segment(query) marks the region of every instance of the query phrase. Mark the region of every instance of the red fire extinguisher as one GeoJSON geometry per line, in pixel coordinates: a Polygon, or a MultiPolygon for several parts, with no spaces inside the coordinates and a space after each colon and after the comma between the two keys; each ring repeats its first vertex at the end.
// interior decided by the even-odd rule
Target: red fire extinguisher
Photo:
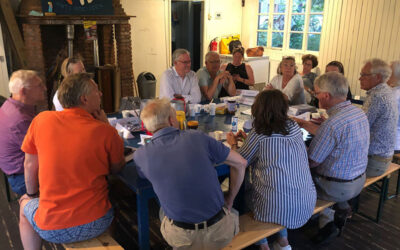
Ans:
{"type": "Polygon", "coordinates": [[[217,37],[213,39],[210,43],[210,51],[215,51],[215,53],[218,49],[218,44],[216,40],[217,40],[217,37]]]}

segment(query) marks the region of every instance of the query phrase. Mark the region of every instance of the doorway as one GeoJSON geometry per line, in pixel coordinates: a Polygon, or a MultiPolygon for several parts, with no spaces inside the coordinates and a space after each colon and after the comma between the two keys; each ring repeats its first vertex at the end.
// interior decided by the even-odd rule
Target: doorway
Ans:
{"type": "Polygon", "coordinates": [[[204,3],[203,1],[177,0],[171,0],[171,46],[172,50],[171,53],[178,48],[182,48],[186,49],[190,52],[192,61],[191,68],[193,71],[197,71],[202,65],[202,57],[201,59],[202,51],[203,27],[203,19],[204,3]]]}

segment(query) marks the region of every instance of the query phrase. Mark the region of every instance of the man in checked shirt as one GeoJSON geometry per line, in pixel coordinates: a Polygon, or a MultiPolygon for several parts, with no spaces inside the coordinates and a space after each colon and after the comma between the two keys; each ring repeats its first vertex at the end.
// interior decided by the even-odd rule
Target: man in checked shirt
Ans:
{"type": "Polygon", "coordinates": [[[318,243],[325,242],[334,238],[338,235],[346,220],[347,213],[351,208],[347,201],[357,196],[361,191],[365,182],[366,177],[365,173],[368,160],[369,136],[369,127],[368,120],[365,114],[361,109],[356,107],[346,100],[348,89],[348,82],[344,76],[336,72],[329,72],[317,78],[314,84],[316,97],[318,98],[320,108],[326,109],[329,117],[319,125],[301,120],[297,120],[300,126],[308,130],[311,134],[315,135],[308,150],[309,160],[313,175],[313,179],[317,189],[317,198],[337,202],[335,210],[328,208],[321,212],[319,220],[319,232],[313,240],[318,243]]]}

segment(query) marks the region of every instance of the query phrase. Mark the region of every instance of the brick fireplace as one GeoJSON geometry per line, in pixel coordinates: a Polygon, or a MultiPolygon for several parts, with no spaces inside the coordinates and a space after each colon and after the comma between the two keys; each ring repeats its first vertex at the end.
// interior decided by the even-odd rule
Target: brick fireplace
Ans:
{"type": "Polygon", "coordinates": [[[17,17],[22,29],[28,68],[38,71],[46,81],[49,98],[54,91],[54,83],[57,79],[57,73],[63,59],[68,56],[68,45],[66,25],[74,25],[74,31],[73,50],[75,55],[78,54],[83,57],[85,65],[88,71],[93,71],[95,67],[94,56],[93,41],[86,40],[83,25],[84,20],[96,21],[97,25],[99,60],[100,66],[107,65],[118,65],[120,72],[120,85],[121,96],[137,96],[137,89],[134,80],[132,61],[131,34],[131,27],[129,23],[130,17],[126,15],[121,5],[119,0],[113,0],[114,15],[106,16],[81,16],[73,15],[51,16],[29,16],[28,14],[31,10],[42,11],[40,0],[22,0],[20,7],[20,11],[17,17]]]}

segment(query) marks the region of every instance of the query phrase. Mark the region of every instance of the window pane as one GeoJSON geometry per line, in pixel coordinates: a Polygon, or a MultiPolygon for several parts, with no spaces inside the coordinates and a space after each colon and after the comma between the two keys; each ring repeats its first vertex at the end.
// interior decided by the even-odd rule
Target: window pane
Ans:
{"type": "Polygon", "coordinates": [[[283,15],[274,15],[273,18],[274,19],[273,22],[273,30],[284,30],[285,16],[283,15]]]}
{"type": "Polygon", "coordinates": [[[312,0],[311,11],[312,12],[323,12],[324,6],[324,0],[312,0]]]}
{"type": "Polygon", "coordinates": [[[257,37],[257,45],[260,46],[267,46],[267,32],[258,32],[257,37]]]}
{"type": "Polygon", "coordinates": [[[310,15],[309,32],[321,32],[322,27],[322,23],[323,15],[310,15]]]}
{"type": "Polygon", "coordinates": [[[293,1],[292,12],[295,13],[303,13],[305,12],[306,0],[295,0],[293,1]]]}
{"type": "Polygon", "coordinates": [[[268,28],[268,16],[264,15],[259,15],[258,25],[258,29],[261,30],[267,30],[268,28]]]}
{"type": "Polygon", "coordinates": [[[307,50],[318,51],[319,51],[320,41],[320,34],[308,34],[307,50]]]}
{"type": "Polygon", "coordinates": [[[304,29],[304,24],[305,16],[303,15],[292,15],[291,24],[291,30],[294,31],[303,31],[304,29]]]}
{"type": "Polygon", "coordinates": [[[285,11],[286,4],[286,0],[275,0],[274,3],[274,13],[284,13],[285,11]]]}
{"type": "Polygon", "coordinates": [[[275,47],[282,48],[283,42],[283,32],[272,32],[272,47],[275,47]]]}
{"type": "Polygon", "coordinates": [[[259,13],[268,13],[269,11],[269,0],[259,0],[259,13]]]}
{"type": "Polygon", "coordinates": [[[290,36],[290,42],[289,47],[292,49],[302,49],[303,38],[303,34],[301,33],[291,33],[290,36]]]}

